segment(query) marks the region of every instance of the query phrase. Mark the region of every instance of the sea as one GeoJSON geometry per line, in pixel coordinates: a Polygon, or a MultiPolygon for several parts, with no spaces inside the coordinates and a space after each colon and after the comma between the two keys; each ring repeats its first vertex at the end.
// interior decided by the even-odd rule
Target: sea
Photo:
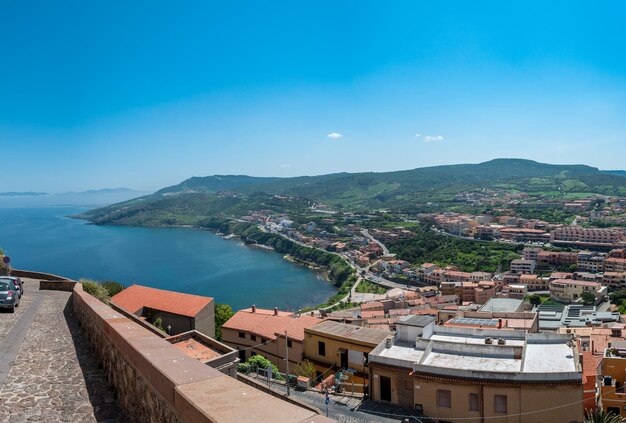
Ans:
{"type": "Polygon", "coordinates": [[[317,273],[307,268],[287,261],[278,253],[244,245],[241,241],[224,239],[208,231],[189,228],[144,228],[113,226],[99,226],[68,217],[88,210],[80,207],[44,207],[40,208],[0,208],[0,246],[10,258],[14,268],[51,273],[75,279],[115,280],[125,285],[138,284],[174,291],[213,297],[217,302],[231,305],[234,311],[254,305],[265,308],[277,307],[284,310],[294,310],[322,303],[336,292],[332,285],[317,273]]]}

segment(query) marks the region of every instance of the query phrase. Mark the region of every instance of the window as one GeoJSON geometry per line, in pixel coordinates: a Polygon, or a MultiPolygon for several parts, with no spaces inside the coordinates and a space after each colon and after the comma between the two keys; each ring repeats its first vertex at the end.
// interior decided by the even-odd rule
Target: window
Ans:
{"type": "Polygon", "coordinates": [[[437,390],[437,404],[439,407],[446,408],[451,408],[451,391],[447,390],[437,390]]]}
{"type": "Polygon", "coordinates": [[[479,411],[479,395],[476,393],[470,393],[469,396],[469,410],[472,411],[479,411]]]}
{"type": "Polygon", "coordinates": [[[292,348],[292,340],[287,340],[287,344],[288,348],[292,348]]]}
{"type": "Polygon", "coordinates": [[[412,391],[413,389],[413,384],[411,380],[404,382],[404,389],[408,391],[412,391]]]}
{"type": "Polygon", "coordinates": [[[245,339],[245,333],[243,332],[239,332],[238,334],[239,338],[245,339]]]}
{"type": "Polygon", "coordinates": [[[507,396],[505,395],[495,395],[494,398],[494,411],[497,413],[507,413],[507,396]]]}
{"type": "Polygon", "coordinates": [[[321,341],[318,341],[318,355],[323,356],[325,356],[325,343],[321,341]]]}
{"type": "Polygon", "coordinates": [[[256,341],[256,336],[255,335],[251,335],[251,341],[256,341]]]}

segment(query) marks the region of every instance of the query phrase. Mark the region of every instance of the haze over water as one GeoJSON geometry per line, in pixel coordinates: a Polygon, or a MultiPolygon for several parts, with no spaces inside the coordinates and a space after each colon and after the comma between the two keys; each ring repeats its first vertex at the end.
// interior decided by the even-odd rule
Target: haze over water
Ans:
{"type": "Polygon", "coordinates": [[[115,280],[127,285],[134,283],[170,290],[214,297],[217,302],[230,304],[234,310],[248,307],[253,303],[261,307],[276,307],[292,310],[322,303],[335,292],[332,286],[309,269],[289,263],[278,254],[246,247],[239,241],[221,239],[211,232],[191,229],[158,229],[91,225],[83,221],[65,217],[81,212],[85,209],[65,207],[0,209],[0,245],[11,258],[13,267],[52,273],[72,278],[86,277],[101,280],[115,280]]]}

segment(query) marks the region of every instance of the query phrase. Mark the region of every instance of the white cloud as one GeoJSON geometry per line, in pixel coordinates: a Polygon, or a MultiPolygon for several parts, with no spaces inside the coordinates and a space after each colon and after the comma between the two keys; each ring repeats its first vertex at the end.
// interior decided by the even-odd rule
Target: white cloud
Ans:
{"type": "Polygon", "coordinates": [[[289,168],[293,166],[290,164],[282,164],[278,167],[283,168],[289,168]]]}
{"type": "Polygon", "coordinates": [[[327,137],[331,139],[338,139],[343,137],[344,136],[340,133],[336,132],[332,132],[328,134],[327,137]]]}
{"type": "Polygon", "coordinates": [[[435,135],[437,136],[425,136],[424,139],[427,142],[440,141],[444,140],[444,137],[440,135],[435,135]]]}
{"type": "Polygon", "coordinates": [[[420,133],[416,133],[415,136],[415,137],[419,137],[422,135],[420,133]]]}

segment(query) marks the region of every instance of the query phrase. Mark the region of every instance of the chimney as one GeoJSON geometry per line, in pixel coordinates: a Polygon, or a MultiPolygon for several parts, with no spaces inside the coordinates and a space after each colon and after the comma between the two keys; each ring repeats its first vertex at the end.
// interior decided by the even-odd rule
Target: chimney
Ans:
{"type": "Polygon", "coordinates": [[[274,309],[274,316],[277,316],[278,314],[278,309],[276,306],[274,309]]]}
{"type": "Polygon", "coordinates": [[[393,343],[393,339],[391,337],[387,337],[389,338],[386,338],[386,342],[385,346],[387,350],[388,349],[392,347],[393,343]]]}
{"type": "Polygon", "coordinates": [[[502,319],[498,319],[498,328],[501,329],[502,327],[502,319]]]}
{"type": "Polygon", "coordinates": [[[314,311],[311,311],[310,314],[311,317],[314,317],[314,311]]]}
{"type": "Polygon", "coordinates": [[[251,307],[252,313],[254,313],[256,312],[256,305],[252,305],[252,309],[251,307]]]}

